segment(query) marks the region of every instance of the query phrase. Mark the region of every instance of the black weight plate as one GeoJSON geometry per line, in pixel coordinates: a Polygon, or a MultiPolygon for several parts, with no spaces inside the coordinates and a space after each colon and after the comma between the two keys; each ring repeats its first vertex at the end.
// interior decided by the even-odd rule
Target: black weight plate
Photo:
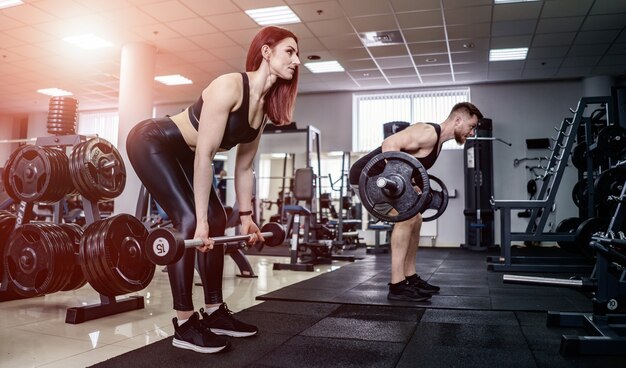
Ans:
{"type": "MultiPolygon", "coordinates": [[[[575,217],[571,217],[563,220],[555,227],[555,232],[560,233],[575,233],[578,227],[582,223],[582,219],[575,217]]],[[[575,241],[558,241],[557,243],[561,249],[572,252],[578,252],[577,246],[575,241]]]]}
{"type": "Polygon", "coordinates": [[[587,144],[584,142],[580,142],[582,143],[577,144],[572,151],[571,156],[572,163],[577,169],[582,170],[586,169],[587,163],[586,159],[587,155],[587,144]]]}
{"type": "Polygon", "coordinates": [[[595,255],[590,245],[591,240],[593,235],[598,232],[605,232],[608,228],[609,220],[604,218],[593,217],[583,221],[578,227],[576,231],[576,244],[578,247],[580,253],[586,258],[591,260],[594,259],[595,255]]]}
{"type": "Polygon", "coordinates": [[[597,138],[597,147],[602,151],[605,156],[613,158],[618,158],[622,157],[626,148],[626,130],[620,126],[616,125],[609,125],[599,131],[597,138]]]}
{"type": "Polygon", "coordinates": [[[360,175],[359,184],[359,191],[362,203],[369,213],[381,220],[392,222],[398,222],[407,220],[423,210],[430,188],[428,174],[422,165],[414,156],[401,152],[383,152],[373,157],[364,167],[360,175]],[[392,192],[377,186],[376,181],[380,178],[392,178],[400,184],[400,192],[392,192]],[[375,207],[379,206],[386,207],[391,207],[397,211],[396,215],[384,213],[375,207]],[[413,184],[421,189],[421,193],[417,193],[413,188],[413,184]]]}
{"type": "Polygon", "coordinates": [[[4,274],[4,254],[5,246],[12,232],[15,225],[16,220],[16,216],[12,214],[7,211],[0,211],[0,279],[1,281],[4,274]]]}
{"type": "Polygon", "coordinates": [[[625,183],[626,183],[626,167],[620,166],[603,171],[596,179],[594,183],[595,195],[599,205],[608,210],[611,211],[616,207],[618,202],[614,200],[611,200],[611,197],[620,197],[625,183]]]}
{"type": "Polygon", "coordinates": [[[422,221],[426,222],[434,220],[438,218],[443,214],[447,207],[449,199],[449,195],[446,187],[442,180],[433,175],[429,174],[430,184],[429,199],[427,206],[422,213],[423,216],[422,221]],[[435,182],[437,185],[433,188],[432,182],[435,182]],[[431,210],[436,211],[433,215],[431,210]],[[438,185],[439,190],[435,189],[438,185]]]}
{"type": "Polygon", "coordinates": [[[79,225],[71,223],[67,223],[59,225],[68,236],[73,250],[74,256],[73,263],[74,261],[74,266],[71,277],[66,285],[62,289],[62,291],[67,291],[79,289],[87,283],[86,278],[78,262],[78,258],[80,250],[80,241],[84,231],[79,225]]]}
{"type": "Polygon", "coordinates": [[[32,146],[26,146],[14,160],[10,168],[8,180],[9,185],[17,197],[19,201],[33,202],[38,201],[44,201],[46,197],[46,192],[50,187],[50,179],[51,165],[46,152],[42,147],[32,146]]]}
{"type": "Polygon", "coordinates": [[[587,179],[582,179],[577,182],[574,186],[572,190],[572,198],[575,205],[579,208],[585,210],[588,206],[588,188],[587,179]]]}
{"type": "Polygon", "coordinates": [[[21,200],[17,196],[13,191],[9,183],[9,179],[11,168],[14,162],[17,157],[21,156],[21,151],[29,147],[25,145],[20,147],[13,151],[6,163],[5,162],[4,169],[2,175],[2,181],[5,191],[9,197],[18,202],[21,200]]]}

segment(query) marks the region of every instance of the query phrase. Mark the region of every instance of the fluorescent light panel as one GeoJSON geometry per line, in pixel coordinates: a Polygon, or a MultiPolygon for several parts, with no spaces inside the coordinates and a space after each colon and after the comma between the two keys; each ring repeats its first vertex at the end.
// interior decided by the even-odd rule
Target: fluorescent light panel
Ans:
{"type": "Polygon", "coordinates": [[[526,59],[528,48],[507,48],[505,49],[490,49],[489,62],[502,61],[522,60],[526,59]]]}
{"type": "Polygon", "coordinates": [[[529,2],[540,1],[538,0],[494,0],[494,4],[499,4],[512,3],[529,2]]]}
{"type": "Polygon", "coordinates": [[[51,96],[68,96],[72,95],[72,93],[58,88],[44,88],[46,89],[41,89],[37,90],[37,92],[43,94],[51,96]]]}
{"type": "Polygon", "coordinates": [[[262,26],[269,25],[291,24],[296,23],[300,23],[301,21],[297,15],[287,6],[278,6],[274,7],[245,10],[246,14],[252,18],[256,23],[262,26]]]}
{"type": "Polygon", "coordinates": [[[103,48],[112,46],[112,43],[103,39],[92,34],[86,34],[80,35],[67,37],[63,39],[65,41],[74,45],[88,50],[93,49],[103,48]]]}
{"type": "Polygon", "coordinates": [[[189,79],[185,77],[178,74],[174,75],[157,76],[156,75],[155,80],[166,85],[183,85],[192,84],[193,82],[189,79]]]}
{"type": "Polygon", "coordinates": [[[324,61],[322,62],[312,62],[303,64],[313,73],[320,73],[339,72],[343,72],[344,68],[336,61],[324,61]]]}
{"type": "Polygon", "coordinates": [[[0,9],[12,7],[20,5],[24,4],[23,3],[23,1],[19,0],[0,0],[0,9]]]}

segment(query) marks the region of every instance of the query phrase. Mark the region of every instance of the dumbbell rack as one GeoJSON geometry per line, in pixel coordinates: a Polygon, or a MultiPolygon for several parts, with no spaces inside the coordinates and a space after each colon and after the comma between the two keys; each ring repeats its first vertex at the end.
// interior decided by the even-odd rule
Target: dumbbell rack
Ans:
{"type": "MultiPolygon", "coordinates": [[[[121,300],[117,300],[115,295],[112,296],[100,294],[100,303],[86,306],[71,307],[66,310],[66,323],[77,324],[107,316],[125,312],[144,308],[144,298],[141,296],[128,296],[121,300]]],[[[86,136],[73,134],[75,135],[68,135],[41,137],[36,139],[35,145],[43,147],[73,147],[87,140],[86,136]]],[[[85,218],[86,226],[91,224],[101,219],[101,215],[96,201],[87,200],[83,195],[82,201],[85,218]]],[[[18,207],[15,229],[29,221],[32,215],[33,203],[22,201],[18,207]]],[[[5,301],[26,298],[17,294],[9,288],[8,272],[5,270],[0,287],[0,301],[5,301]]],[[[54,203],[53,223],[60,223],[61,215],[61,207],[59,202],[54,203]]]]}
{"type": "Polygon", "coordinates": [[[501,232],[501,256],[487,257],[488,269],[495,271],[542,272],[590,272],[593,267],[582,259],[578,260],[572,257],[570,264],[564,264],[562,259],[554,257],[513,257],[511,253],[511,241],[532,241],[575,242],[576,233],[569,233],[543,232],[554,204],[560,183],[571,152],[578,128],[584,120],[583,115],[588,105],[604,105],[609,112],[610,96],[602,96],[598,97],[581,97],[572,119],[564,119],[557,130],[558,134],[554,141],[551,156],[545,172],[542,185],[536,200],[491,200],[494,210],[500,210],[501,232]],[[513,209],[527,209],[532,212],[525,232],[511,232],[511,213],[513,209]]]}

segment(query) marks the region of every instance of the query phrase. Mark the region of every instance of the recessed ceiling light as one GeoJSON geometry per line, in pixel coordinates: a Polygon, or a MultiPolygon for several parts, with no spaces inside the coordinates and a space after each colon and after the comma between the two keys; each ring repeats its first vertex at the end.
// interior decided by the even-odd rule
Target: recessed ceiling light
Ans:
{"type": "Polygon", "coordinates": [[[297,15],[287,6],[278,6],[274,7],[245,10],[246,14],[250,16],[256,23],[262,26],[269,25],[291,24],[296,23],[300,23],[301,21],[297,15]]]}
{"type": "Polygon", "coordinates": [[[439,59],[435,58],[428,58],[424,60],[426,61],[424,62],[431,63],[437,62],[437,60],[439,59]]]}
{"type": "Polygon", "coordinates": [[[307,56],[307,59],[310,60],[320,60],[321,58],[321,56],[317,55],[311,55],[307,56]]]}
{"type": "Polygon", "coordinates": [[[499,4],[512,3],[527,2],[531,2],[538,1],[540,0],[494,0],[494,4],[499,4]]]}
{"type": "Polygon", "coordinates": [[[489,62],[502,61],[521,60],[525,60],[528,52],[528,48],[508,48],[504,49],[490,49],[489,62]]]}
{"type": "Polygon", "coordinates": [[[80,47],[84,49],[95,49],[108,47],[112,46],[112,43],[92,34],[83,34],[85,35],[72,36],[64,38],[63,40],[76,46],[80,47]]]}
{"type": "Polygon", "coordinates": [[[189,79],[183,76],[176,74],[178,75],[174,75],[156,76],[154,79],[159,82],[166,85],[183,85],[192,84],[193,82],[189,79]]]}
{"type": "Polygon", "coordinates": [[[474,43],[468,42],[469,43],[465,43],[461,46],[464,48],[466,48],[471,49],[475,47],[474,43]]]}
{"type": "Polygon", "coordinates": [[[72,95],[72,93],[58,88],[44,88],[46,89],[41,89],[37,90],[37,92],[43,94],[51,96],[68,96],[72,95]]]}
{"type": "Polygon", "coordinates": [[[339,72],[343,72],[344,68],[336,61],[324,61],[322,62],[313,62],[303,64],[313,73],[320,73],[339,72]]]}
{"type": "Polygon", "coordinates": [[[13,7],[15,6],[22,5],[23,3],[23,1],[19,0],[0,0],[0,9],[5,8],[13,7]]]}

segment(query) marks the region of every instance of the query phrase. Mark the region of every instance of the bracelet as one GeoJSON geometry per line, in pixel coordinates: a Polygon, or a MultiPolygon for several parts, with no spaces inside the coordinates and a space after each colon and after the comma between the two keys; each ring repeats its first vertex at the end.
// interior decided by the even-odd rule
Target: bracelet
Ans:
{"type": "Polygon", "coordinates": [[[245,216],[252,215],[252,210],[248,210],[250,211],[243,211],[239,212],[239,217],[245,216]]]}

